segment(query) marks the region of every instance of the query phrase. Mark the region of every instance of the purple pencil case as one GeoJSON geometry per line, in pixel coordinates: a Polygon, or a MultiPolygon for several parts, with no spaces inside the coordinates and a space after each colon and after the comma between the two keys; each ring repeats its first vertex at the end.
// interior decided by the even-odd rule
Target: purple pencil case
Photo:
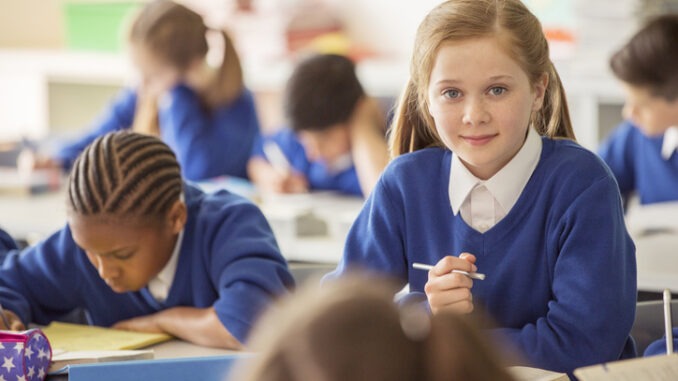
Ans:
{"type": "Polygon", "coordinates": [[[8,381],[20,380],[27,381],[41,381],[45,380],[52,356],[52,352],[50,344],[43,332],[39,329],[30,329],[22,332],[4,331],[0,331],[0,380],[4,379],[8,381]]]}

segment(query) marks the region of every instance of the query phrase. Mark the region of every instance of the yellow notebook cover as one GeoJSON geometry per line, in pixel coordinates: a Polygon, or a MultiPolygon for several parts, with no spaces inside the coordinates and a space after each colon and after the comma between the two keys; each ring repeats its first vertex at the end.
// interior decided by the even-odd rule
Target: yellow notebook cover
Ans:
{"type": "Polygon", "coordinates": [[[49,340],[52,348],[67,351],[93,351],[126,350],[143,348],[158,343],[171,340],[172,336],[165,334],[134,332],[93,326],[56,322],[52,322],[50,325],[42,329],[49,340]]]}

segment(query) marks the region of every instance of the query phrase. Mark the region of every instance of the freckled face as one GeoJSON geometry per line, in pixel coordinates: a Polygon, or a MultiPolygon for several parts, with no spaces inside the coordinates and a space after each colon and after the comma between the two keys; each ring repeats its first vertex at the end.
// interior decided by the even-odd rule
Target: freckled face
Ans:
{"type": "Polygon", "coordinates": [[[446,146],[454,152],[474,175],[482,179],[490,178],[512,159],[524,143],[532,112],[541,107],[548,78],[544,75],[537,84],[532,85],[523,69],[508,55],[494,36],[455,42],[445,42],[440,46],[432,69],[427,96],[430,113],[435,123],[436,130],[446,146]]]}
{"type": "Polygon", "coordinates": [[[661,136],[670,126],[678,126],[678,99],[670,101],[662,97],[652,95],[647,89],[627,84],[622,84],[625,94],[626,100],[622,112],[623,117],[630,120],[647,136],[661,136]]]}
{"type": "Polygon", "coordinates": [[[177,237],[168,224],[121,224],[95,217],[75,215],[68,218],[74,242],[86,252],[89,260],[97,270],[101,278],[117,293],[136,291],[146,286],[163,268],[171,256],[177,237]]]}

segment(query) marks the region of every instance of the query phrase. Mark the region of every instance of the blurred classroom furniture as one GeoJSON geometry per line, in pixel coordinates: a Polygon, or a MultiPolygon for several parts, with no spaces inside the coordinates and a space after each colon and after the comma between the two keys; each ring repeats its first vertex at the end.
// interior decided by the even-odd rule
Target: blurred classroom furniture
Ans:
{"type": "MultiPolygon", "coordinates": [[[[665,320],[663,300],[654,300],[652,301],[645,301],[637,303],[635,320],[631,330],[631,334],[635,341],[639,355],[642,355],[649,344],[665,336],[665,331],[664,324],[665,320]]],[[[678,300],[672,300],[671,305],[671,316],[678,316],[678,300]]],[[[678,319],[673,318],[673,326],[678,326],[678,319]]]]}

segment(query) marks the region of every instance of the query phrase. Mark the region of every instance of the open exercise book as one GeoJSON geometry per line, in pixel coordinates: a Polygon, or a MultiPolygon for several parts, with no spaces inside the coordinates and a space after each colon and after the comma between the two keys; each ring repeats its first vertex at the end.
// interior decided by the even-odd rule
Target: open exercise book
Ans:
{"type": "Polygon", "coordinates": [[[164,334],[147,333],[127,331],[84,325],[54,322],[42,329],[49,340],[53,350],[53,358],[49,373],[66,373],[69,365],[89,363],[146,359],[153,359],[153,350],[138,350],[154,344],[170,340],[171,336],[164,334]]]}

